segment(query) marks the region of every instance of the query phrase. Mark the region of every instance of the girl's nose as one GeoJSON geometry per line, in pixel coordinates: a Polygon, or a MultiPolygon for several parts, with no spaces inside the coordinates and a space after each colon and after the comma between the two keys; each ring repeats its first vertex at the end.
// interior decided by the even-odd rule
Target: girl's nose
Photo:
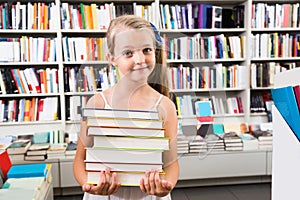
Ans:
{"type": "Polygon", "coordinates": [[[143,52],[143,51],[138,50],[138,51],[135,52],[133,57],[136,64],[141,64],[145,62],[145,56],[143,52]]]}

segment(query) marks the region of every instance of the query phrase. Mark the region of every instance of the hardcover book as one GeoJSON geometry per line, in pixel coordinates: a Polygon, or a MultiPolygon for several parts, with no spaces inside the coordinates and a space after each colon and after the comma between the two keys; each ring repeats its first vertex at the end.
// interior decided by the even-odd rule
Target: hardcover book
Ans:
{"type": "Polygon", "coordinates": [[[158,129],[152,128],[154,129],[147,129],[132,127],[122,127],[124,128],[119,127],[101,126],[89,126],[87,130],[87,134],[97,136],[95,135],[102,136],[135,136],[154,137],[164,137],[164,129],[156,128],[158,129]]]}
{"type": "MultiPolygon", "coordinates": [[[[145,178],[145,172],[117,172],[117,182],[121,183],[121,186],[139,186],[141,178],[145,178]]],[[[92,184],[98,184],[100,181],[100,175],[99,171],[88,171],[87,174],[87,183],[92,184]]],[[[160,174],[160,178],[163,179],[164,177],[164,172],[161,172],[160,174]]]]}
{"type": "Polygon", "coordinates": [[[125,149],[129,149],[134,150],[134,149],[149,150],[168,150],[169,148],[169,140],[168,138],[146,137],[120,137],[100,136],[95,136],[94,139],[94,147],[109,148],[125,149]]]}
{"type": "Polygon", "coordinates": [[[51,164],[39,163],[37,164],[27,164],[13,165],[10,169],[7,175],[8,178],[17,178],[34,177],[46,177],[49,172],[51,168],[51,164]]]}
{"type": "Polygon", "coordinates": [[[116,149],[96,148],[86,148],[86,162],[104,162],[125,163],[141,163],[139,164],[146,163],[153,163],[155,164],[162,163],[162,151],[156,150],[126,150],[116,149]]]}
{"type": "Polygon", "coordinates": [[[87,119],[87,126],[106,126],[125,127],[131,127],[150,128],[162,128],[162,121],[160,120],[155,120],[147,119],[149,120],[144,119],[140,119],[120,118],[106,118],[100,117],[98,118],[92,117],[88,118],[87,119]]]}
{"type": "Polygon", "coordinates": [[[137,172],[143,172],[148,171],[154,169],[160,172],[162,171],[162,163],[123,163],[103,162],[87,162],[86,160],[86,170],[91,171],[97,171],[101,170],[105,171],[107,167],[108,168],[112,171],[118,171],[137,172]]]}

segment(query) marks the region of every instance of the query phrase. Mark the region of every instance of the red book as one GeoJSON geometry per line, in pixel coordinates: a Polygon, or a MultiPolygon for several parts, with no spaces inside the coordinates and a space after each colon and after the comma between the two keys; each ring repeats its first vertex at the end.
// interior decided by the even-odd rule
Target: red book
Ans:
{"type": "Polygon", "coordinates": [[[7,151],[2,151],[4,152],[0,153],[0,167],[4,176],[4,180],[8,179],[7,178],[7,174],[12,165],[12,164],[8,155],[7,151]]]}
{"type": "Polygon", "coordinates": [[[300,85],[295,85],[297,86],[293,86],[294,93],[296,98],[299,111],[300,113],[300,85]]]}

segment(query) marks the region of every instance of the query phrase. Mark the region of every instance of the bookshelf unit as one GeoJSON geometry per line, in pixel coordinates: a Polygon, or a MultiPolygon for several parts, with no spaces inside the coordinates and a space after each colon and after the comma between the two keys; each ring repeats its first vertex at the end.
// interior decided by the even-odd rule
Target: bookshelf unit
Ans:
{"type": "MultiPolygon", "coordinates": [[[[251,63],[275,62],[282,63],[292,62],[299,63],[300,59],[300,55],[280,57],[275,58],[267,57],[257,58],[252,56],[253,47],[251,34],[287,33],[300,34],[299,26],[292,28],[256,28],[252,27],[252,4],[263,2],[270,4],[297,4],[297,0],[284,1],[270,0],[259,1],[253,0],[219,0],[213,1],[197,0],[193,0],[186,2],[175,0],[163,0],[147,1],[143,0],[133,1],[124,1],[118,0],[112,1],[114,5],[133,5],[134,1],[138,5],[150,5],[154,3],[153,8],[154,12],[160,13],[160,5],[186,5],[190,2],[193,4],[210,4],[224,8],[231,8],[242,5],[244,6],[244,26],[237,28],[211,28],[173,29],[165,29],[160,26],[158,15],[151,19],[153,23],[157,26],[162,36],[172,39],[183,37],[194,37],[197,33],[204,37],[209,37],[222,35],[226,36],[243,37],[244,47],[242,56],[230,58],[189,58],[179,59],[169,58],[166,63],[171,67],[176,67],[180,65],[184,67],[200,67],[207,66],[211,69],[216,64],[220,64],[226,66],[236,65],[245,66],[244,83],[242,87],[234,86],[236,87],[201,88],[197,87],[193,88],[188,88],[172,89],[176,96],[191,95],[193,98],[214,96],[220,99],[238,96],[242,98],[244,113],[234,114],[225,113],[213,115],[216,123],[237,122],[259,123],[268,121],[265,113],[251,113],[250,107],[253,94],[264,92],[269,92],[273,85],[251,88],[251,63]]],[[[105,37],[106,30],[63,28],[62,22],[61,8],[64,2],[70,5],[80,5],[80,3],[88,5],[95,3],[98,5],[111,4],[111,2],[104,1],[84,0],[80,1],[76,0],[46,0],[43,2],[55,4],[54,15],[52,22],[54,28],[47,30],[26,30],[0,29],[1,38],[21,38],[21,36],[39,38],[51,38],[56,39],[55,49],[56,59],[53,61],[36,61],[0,62],[1,69],[12,69],[16,68],[23,69],[31,68],[40,69],[52,68],[57,69],[58,77],[58,90],[56,93],[0,94],[0,100],[41,98],[54,97],[58,99],[57,113],[59,119],[55,120],[16,122],[1,122],[0,127],[1,135],[16,135],[35,132],[47,131],[55,129],[63,130],[69,133],[72,139],[76,139],[79,131],[79,119],[75,116],[71,117],[70,110],[70,102],[77,103],[73,106],[80,105],[84,100],[84,98],[92,95],[96,92],[102,90],[96,84],[96,88],[78,91],[70,89],[69,77],[65,76],[73,68],[81,68],[93,66],[96,69],[102,69],[106,68],[108,64],[102,56],[91,56],[91,59],[75,59],[69,60],[64,49],[64,39],[81,38],[101,38],[105,37]]],[[[269,151],[258,151],[258,159],[268,164],[259,165],[260,170],[250,172],[241,173],[240,176],[271,175],[271,168],[270,161],[273,153],[269,151]],[[261,170],[262,168],[266,168],[268,172],[261,170]]],[[[180,121],[187,124],[197,124],[196,117],[193,115],[189,116],[179,116],[180,121]]],[[[183,161],[181,164],[184,173],[181,178],[185,180],[190,179],[188,167],[183,161]]],[[[256,153],[239,152],[237,157],[233,156],[233,161],[238,162],[239,158],[249,155],[253,158],[256,153]]],[[[191,159],[195,165],[201,165],[202,160],[198,160],[189,155],[182,158],[188,163],[191,159]]],[[[216,163],[223,163],[222,156],[231,156],[231,153],[213,155],[216,163]]],[[[68,183],[64,185],[59,184],[61,174],[59,174],[54,187],[63,187],[76,186],[76,184],[68,183]]],[[[199,174],[194,178],[201,179],[217,178],[215,175],[203,177],[203,174],[199,174]]],[[[70,161],[56,166],[57,170],[65,164],[69,170],[71,166],[70,161]]],[[[228,178],[232,176],[225,173],[219,177],[228,178]]],[[[26,4],[31,1],[21,1],[21,4],[26,4]]]]}

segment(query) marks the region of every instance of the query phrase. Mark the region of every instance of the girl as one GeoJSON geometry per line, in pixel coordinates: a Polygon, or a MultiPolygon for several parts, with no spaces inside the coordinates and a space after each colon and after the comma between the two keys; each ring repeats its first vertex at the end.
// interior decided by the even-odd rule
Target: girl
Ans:
{"type": "Polygon", "coordinates": [[[177,182],[179,171],[177,157],[177,143],[176,139],[177,129],[177,117],[174,104],[168,97],[168,81],[166,77],[166,68],[162,54],[161,43],[161,38],[156,32],[155,27],[145,20],[139,17],[132,15],[123,15],[111,21],[110,25],[107,32],[108,59],[113,66],[118,67],[120,75],[120,80],[117,84],[102,92],[94,95],[88,102],[86,107],[101,108],[129,109],[134,110],[146,110],[157,109],[160,117],[164,122],[165,134],[170,140],[170,150],[163,153],[164,162],[165,180],[160,180],[159,173],[154,170],[145,173],[145,177],[140,180],[140,187],[120,187],[116,180],[117,174],[111,173],[109,169],[100,172],[101,181],[96,185],[85,184],[87,180],[84,161],[85,157],[85,147],[92,146],[92,138],[86,136],[86,121],[81,121],[80,135],[73,167],[75,177],[85,193],[84,199],[171,199],[170,194],[177,182]]]}

